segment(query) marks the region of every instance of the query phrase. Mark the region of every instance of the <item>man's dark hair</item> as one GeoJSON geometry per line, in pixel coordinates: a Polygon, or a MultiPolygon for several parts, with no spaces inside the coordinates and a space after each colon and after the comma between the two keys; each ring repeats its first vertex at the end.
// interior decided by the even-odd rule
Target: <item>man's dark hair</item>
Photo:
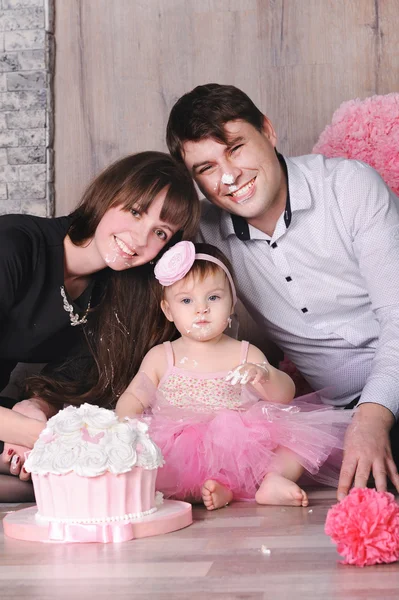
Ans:
{"type": "Polygon", "coordinates": [[[258,131],[262,131],[264,116],[247,95],[235,86],[212,83],[199,86],[184,95],[176,102],[171,111],[167,126],[166,140],[170,154],[179,161],[183,161],[182,147],[185,141],[199,141],[206,138],[212,138],[227,145],[228,140],[223,126],[228,122],[239,119],[246,121],[255,127],[258,131]]]}

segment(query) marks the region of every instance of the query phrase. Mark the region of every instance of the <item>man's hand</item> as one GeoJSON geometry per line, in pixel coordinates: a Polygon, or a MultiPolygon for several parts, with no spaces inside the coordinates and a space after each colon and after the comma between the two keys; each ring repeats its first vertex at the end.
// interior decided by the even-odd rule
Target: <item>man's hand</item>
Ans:
{"type": "Polygon", "coordinates": [[[349,426],[345,437],[343,462],[341,470],[337,494],[338,501],[347,495],[352,484],[356,487],[366,487],[371,472],[372,473],[377,491],[386,491],[388,476],[399,493],[399,477],[397,469],[392,457],[389,433],[394,421],[394,417],[388,409],[381,405],[366,402],[358,407],[349,426]]]}

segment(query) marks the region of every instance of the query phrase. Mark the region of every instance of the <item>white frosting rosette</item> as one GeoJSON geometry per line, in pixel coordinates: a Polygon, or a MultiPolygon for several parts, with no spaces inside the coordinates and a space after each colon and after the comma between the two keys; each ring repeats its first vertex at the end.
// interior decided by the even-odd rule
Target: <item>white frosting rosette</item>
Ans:
{"type": "Polygon", "coordinates": [[[110,410],[89,404],[85,404],[80,407],[82,417],[88,428],[103,430],[111,428],[119,424],[118,418],[114,412],[110,410]]]}
{"type": "MultiPolygon", "coordinates": [[[[109,470],[109,459],[108,455],[100,445],[91,444],[90,447],[84,448],[84,451],[81,451],[78,459],[69,471],[72,470],[78,475],[85,477],[95,477],[101,475],[109,470]]],[[[127,467],[125,471],[129,470],[127,467]]]]}
{"type": "Polygon", "coordinates": [[[106,448],[107,458],[108,470],[115,474],[125,473],[130,469],[125,465],[132,464],[137,465],[137,453],[135,449],[132,445],[124,444],[120,444],[116,445],[111,445],[106,448]]]}
{"type": "Polygon", "coordinates": [[[79,432],[84,422],[81,413],[78,412],[75,407],[69,406],[60,412],[50,419],[48,425],[49,427],[51,422],[51,429],[54,433],[62,436],[79,432]]]}
{"type": "Polygon", "coordinates": [[[121,443],[126,444],[131,444],[135,445],[137,441],[137,433],[136,428],[132,428],[131,426],[126,427],[127,423],[127,419],[124,423],[118,423],[113,429],[114,433],[116,437],[121,443]]]}
{"type": "Polygon", "coordinates": [[[147,423],[137,419],[127,419],[131,428],[135,431],[136,435],[137,465],[145,469],[154,469],[163,465],[164,463],[163,457],[160,449],[151,439],[148,432],[149,427],[147,423]]]}
{"type": "Polygon", "coordinates": [[[60,412],[49,420],[25,463],[25,469],[29,472],[42,475],[49,473],[61,475],[73,472],[84,477],[96,477],[109,471],[114,474],[127,473],[134,465],[148,469],[155,469],[163,465],[163,458],[160,450],[149,437],[147,424],[137,419],[130,419],[120,422],[114,412],[97,406],[85,404],[78,408],[70,406],[60,412]]]}
{"type": "Polygon", "coordinates": [[[46,457],[54,472],[58,474],[65,474],[73,470],[76,463],[80,458],[80,454],[79,447],[74,447],[64,446],[61,440],[57,440],[52,446],[51,451],[46,453],[51,455],[46,457]]]}

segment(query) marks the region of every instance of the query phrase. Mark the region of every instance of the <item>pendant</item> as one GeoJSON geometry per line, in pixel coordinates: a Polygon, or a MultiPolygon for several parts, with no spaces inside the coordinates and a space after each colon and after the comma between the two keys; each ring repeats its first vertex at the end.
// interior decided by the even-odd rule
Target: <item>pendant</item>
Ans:
{"type": "Polygon", "coordinates": [[[71,326],[75,326],[87,323],[87,316],[90,309],[91,301],[91,295],[89,300],[88,305],[82,317],[80,318],[78,313],[74,313],[73,307],[68,301],[65,290],[64,286],[60,286],[60,292],[63,299],[63,307],[65,311],[69,313],[70,323],[71,321],[71,326]]]}

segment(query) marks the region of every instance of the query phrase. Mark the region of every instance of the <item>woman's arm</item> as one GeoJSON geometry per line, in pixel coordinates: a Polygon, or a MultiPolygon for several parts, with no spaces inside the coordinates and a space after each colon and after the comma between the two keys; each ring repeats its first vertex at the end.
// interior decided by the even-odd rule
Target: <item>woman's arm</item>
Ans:
{"type": "Polygon", "coordinates": [[[47,420],[57,412],[57,409],[50,405],[45,401],[40,398],[31,398],[15,404],[12,410],[0,407],[0,439],[5,442],[8,446],[3,453],[3,461],[9,462],[8,457],[12,455],[7,451],[14,446],[20,446],[31,449],[44,428],[47,420]]]}
{"type": "Polygon", "coordinates": [[[9,464],[10,474],[18,476],[23,480],[28,480],[31,476],[24,470],[23,465],[25,461],[25,453],[31,449],[42,431],[45,427],[48,418],[57,411],[40,398],[31,398],[33,399],[21,401],[15,405],[12,410],[2,409],[3,411],[7,411],[5,420],[4,418],[2,424],[7,429],[3,432],[5,441],[2,459],[5,464],[9,464]],[[22,434],[24,442],[19,441],[22,434]],[[13,441],[7,443],[9,439],[13,441]]]}
{"type": "Polygon", "coordinates": [[[46,425],[43,421],[33,418],[28,417],[13,410],[0,407],[0,439],[7,443],[24,446],[28,448],[32,448],[35,442],[46,425]]]}

